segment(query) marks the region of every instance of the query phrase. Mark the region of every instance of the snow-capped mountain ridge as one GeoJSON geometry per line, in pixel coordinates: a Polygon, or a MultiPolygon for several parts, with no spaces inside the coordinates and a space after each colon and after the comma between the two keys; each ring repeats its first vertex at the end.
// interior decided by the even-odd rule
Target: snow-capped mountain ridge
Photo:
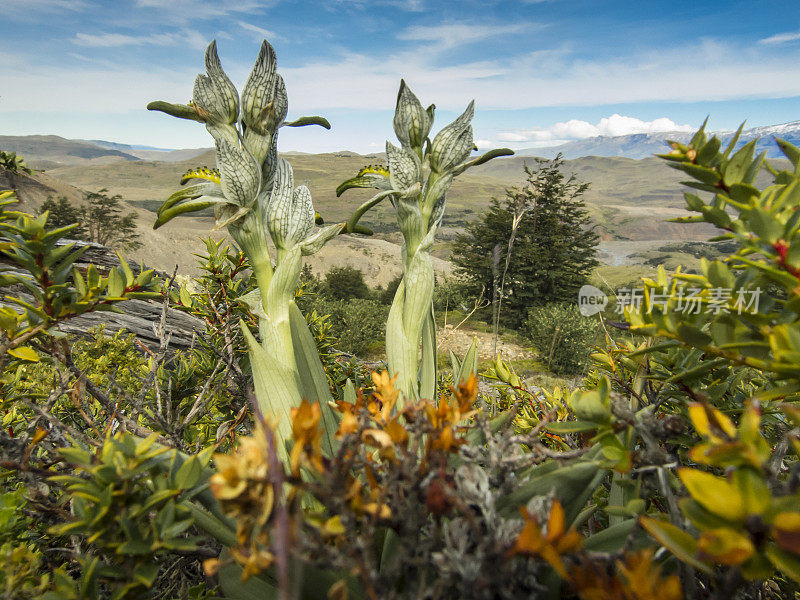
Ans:
{"type": "MultiPolygon", "coordinates": [[[[551,158],[561,153],[567,160],[584,156],[598,156],[609,157],[618,156],[639,159],[668,151],[667,140],[674,140],[685,143],[689,141],[693,134],[684,132],[666,132],[662,133],[643,133],[618,136],[601,136],[577,140],[556,146],[518,150],[518,154],[551,158]]],[[[767,150],[767,156],[772,158],[783,156],[773,138],[778,137],[800,146],[800,120],[781,124],[755,127],[743,130],[739,143],[743,144],[758,137],[757,152],[767,150]]],[[[710,133],[718,136],[726,144],[733,136],[735,131],[718,131],[710,133]]]]}

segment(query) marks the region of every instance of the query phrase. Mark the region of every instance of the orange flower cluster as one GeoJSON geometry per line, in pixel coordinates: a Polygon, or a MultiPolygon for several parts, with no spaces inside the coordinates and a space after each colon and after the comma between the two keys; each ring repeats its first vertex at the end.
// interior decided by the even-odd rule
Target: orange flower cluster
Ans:
{"type": "Polygon", "coordinates": [[[457,436],[462,422],[478,413],[473,407],[477,392],[477,379],[473,374],[468,381],[453,389],[452,398],[442,395],[437,405],[426,401],[408,407],[401,413],[393,412],[400,392],[394,386],[396,379],[385,372],[372,374],[374,389],[373,394],[366,398],[359,396],[355,404],[342,401],[337,404],[342,417],[337,435],[342,438],[359,430],[358,414],[366,408],[372,426],[365,429],[361,432],[363,442],[378,449],[381,459],[396,459],[395,448],[406,448],[410,437],[405,424],[421,415],[428,421],[430,428],[426,449],[428,453],[432,450],[451,452],[464,442],[457,436]]]}
{"type": "MultiPolygon", "coordinates": [[[[442,395],[437,406],[425,400],[399,413],[395,410],[400,391],[395,388],[396,378],[385,372],[372,374],[374,392],[367,396],[359,393],[355,403],[340,401],[338,407],[342,417],[336,437],[343,439],[352,434],[360,434],[357,442],[369,449],[363,456],[363,477],[351,472],[346,479],[346,500],[354,513],[384,520],[392,518],[392,511],[386,501],[386,491],[379,480],[381,460],[397,464],[403,452],[411,452],[417,457],[418,450],[409,448],[412,423],[418,438],[423,469],[431,452],[455,452],[464,441],[459,436],[464,421],[477,413],[473,406],[477,392],[477,379],[474,375],[466,382],[453,389],[451,397],[442,395]]],[[[240,439],[238,449],[229,455],[215,455],[218,471],[210,480],[211,491],[221,502],[224,512],[237,521],[237,547],[231,551],[235,560],[244,566],[243,580],[272,565],[274,558],[270,550],[269,530],[276,494],[269,477],[269,449],[265,427],[272,427],[271,423],[259,423],[253,436],[240,439]]],[[[304,401],[291,411],[293,444],[288,459],[287,469],[292,477],[285,487],[291,499],[300,489],[301,469],[320,475],[325,474],[327,462],[322,452],[321,406],[304,401]]],[[[343,533],[341,518],[335,515],[314,523],[313,515],[307,515],[307,520],[329,537],[335,538],[343,533]]],[[[211,571],[219,567],[217,563],[206,566],[211,571]]]]}
{"type": "MultiPolygon", "coordinates": [[[[239,439],[238,448],[230,454],[215,454],[217,472],[209,480],[210,490],[221,503],[225,513],[236,520],[237,526],[237,547],[231,548],[232,557],[244,567],[242,579],[247,580],[271,565],[275,557],[267,549],[269,545],[269,522],[273,512],[274,500],[274,489],[268,478],[269,452],[265,429],[269,424],[258,423],[253,436],[239,439]]],[[[214,571],[219,563],[210,562],[206,566],[206,571],[214,571]]]]}
{"type": "Polygon", "coordinates": [[[294,442],[290,455],[290,466],[293,476],[300,476],[300,465],[312,468],[318,472],[324,471],[321,446],[323,430],[320,428],[321,410],[319,403],[310,404],[305,398],[299,407],[291,409],[292,425],[292,431],[294,442]]]}
{"type": "Polygon", "coordinates": [[[523,529],[518,536],[514,547],[509,551],[509,555],[525,555],[538,556],[547,561],[562,578],[567,579],[568,575],[562,556],[579,550],[582,544],[582,536],[574,529],[566,530],[565,514],[562,506],[558,500],[553,500],[546,528],[542,530],[536,517],[530,514],[524,506],[520,508],[524,521],[523,529]]]}
{"type": "Polygon", "coordinates": [[[437,407],[429,403],[423,403],[422,408],[433,429],[428,439],[428,448],[448,452],[452,452],[465,442],[464,438],[459,438],[457,434],[463,426],[462,422],[478,413],[473,407],[477,393],[477,377],[473,373],[467,381],[452,389],[452,397],[448,399],[445,395],[441,396],[437,407]]]}
{"type": "Polygon", "coordinates": [[[653,549],[645,549],[635,554],[626,556],[625,561],[616,561],[617,573],[612,575],[603,567],[598,567],[595,563],[588,561],[570,571],[570,580],[581,600],[678,600],[682,598],[680,580],[676,574],[662,577],[660,567],[653,562],[653,549]]]}

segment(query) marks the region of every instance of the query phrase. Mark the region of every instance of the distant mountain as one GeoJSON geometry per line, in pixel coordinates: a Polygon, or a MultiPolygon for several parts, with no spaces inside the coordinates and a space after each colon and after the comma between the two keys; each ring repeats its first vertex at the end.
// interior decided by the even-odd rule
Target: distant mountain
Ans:
{"type": "Polygon", "coordinates": [[[100,140],[68,139],[53,135],[31,135],[27,136],[0,136],[0,150],[16,152],[22,155],[30,166],[37,169],[48,169],[64,166],[95,164],[106,164],[121,161],[145,161],[177,162],[193,158],[210,150],[210,148],[186,149],[172,150],[148,146],[130,145],[100,140]]]}
{"type": "Polygon", "coordinates": [[[146,150],[168,152],[175,150],[143,145],[131,145],[101,140],[74,140],[78,141],[90,143],[104,148],[130,152],[130,151],[141,150],[146,150]]]}
{"type": "Polygon", "coordinates": [[[135,155],[112,148],[103,148],[91,142],[79,140],[71,140],[52,135],[32,135],[28,136],[0,136],[0,150],[11,151],[21,154],[25,158],[27,163],[35,168],[50,168],[54,166],[90,163],[104,163],[120,161],[137,161],[141,159],[135,155]]]}
{"type": "MultiPolygon", "coordinates": [[[[623,157],[638,159],[645,158],[668,151],[667,140],[673,140],[686,143],[694,134],[682,132],[665,132],[667,133],[635,134],[620,136],[600,136],[578,140],[552,147],[530,148],[517,151],[520,155],[554,158],[560,152],[567,160],[586,156],[623,157]]],[[[767,156],[771,158],[783,156],[774,140],[777,136],[796,145],[800,144],[800,120],[779,125],[758,127],[744,130],[740,138],[740,145],[758,137],[757,152],[767,150],[767,156]]],[[[725,144],[731,139],[735,132],[714,132],[725,144]]]]}
{"type": "Polygon", "coordinates": [[[81,140],[103,148],[118,150],[136,157],[143,160],[154,161],[177,162],[193,158],[213,149],[211,148],[179,149],[167,149],[142,145],[130,145],[102,140],[81,140]]]}

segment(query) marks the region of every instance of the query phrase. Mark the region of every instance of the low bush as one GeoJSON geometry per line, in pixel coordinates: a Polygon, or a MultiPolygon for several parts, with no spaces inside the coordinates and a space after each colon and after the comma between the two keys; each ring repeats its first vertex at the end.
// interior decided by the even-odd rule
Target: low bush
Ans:
{"type": "Polygon", "coordinates": [[[365,299],[372,297],[372,292],[365,281],[363,273],[360,269],[348,265],[341,267],[335,266],[330,268],[326,274],[324,279],[325,289],[325,295],[334,300],[365,299]]]}
{"type": "Polygon", "coordinates": [[[597,322],[582,315],[574,304],[553,303],[530,309],[525,325],[525,333],[533,342],[538,350],[541,359],[554,374],[576,374],[582,372],[587,364],[590,346],[595,340],[597,333],[597,322]]]}
{"type": "Polygon", "coordinates": [[[320,298],[313,304],[313,308],[319,314],[328,316],[327,322],[331,325],[330,334],[337,339],[335,347],[342,352],[362,356],[372,353],[382,346],[385,333],[385,324],[388,313],[388,307],[376,301],[368,299],[332,300],[320,298]]]}

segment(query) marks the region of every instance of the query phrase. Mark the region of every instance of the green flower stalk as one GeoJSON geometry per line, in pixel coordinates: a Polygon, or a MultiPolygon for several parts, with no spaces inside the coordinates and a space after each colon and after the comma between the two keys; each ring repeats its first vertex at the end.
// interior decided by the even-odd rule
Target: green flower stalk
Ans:
{"type": "MultiPolygon", "coordinates": [[[[434,273],[430,252],[444,213],[446,193],[455,177],[467,169],[497,157],[514,154],[508,149],[494,150],[468,161],[474,146],[471,122],[474,112],[474,101],[470,103],[462,115],[445,127],[431,140],[429,136],[434,118],[435,105],[425,108],[405,83],[401,81],[393,124],[395,133],[401,144],[399,148],[388,142],[386,148],[388,168],[370,167],[363,169],[353,178],[342,183],[337,189],[337,196],[351,188],[376,188],[380,192],[360,207],[346,225],[349,233],[364,232],[357,222],[365,212],[388,197],[395,209],[402,234],[403,278],[398,288],[390,310],[386,331],[387,359],[390,373],[398,375],[398,384],[407,402],[422,399],[435,399],[437,375],[436,370],[436,339],[433,306],[434,273]]],[[[454,378],[457,384],[476,369],[476,349],[474,343],[463,362],[453,357],[454,378]]]]}
{"type": "MultiPolygon", "coordinates": [[[[322,446],[329,453],[334,452],[337,423],[329,405],[332,399],[313,338],[294,300],[302,264],[302,256],[315,253],[330,239],[345,229],[344,223],[317,229],[310,192],[305,186],[295,187],[291,165],[277,155],[277,135],[280,127],[318,124],[329,129],[330,125],[322,117],[306,117],[287,123],[288,99],[282,77],[277,73],[275,51],[265,40],[241,95],[222,69],[214,41],[205,52],[206,74],[197,75],[192,100],[187,106],[154,101],[147,108],[203,123],[215,141],[217,170],[200,169],[188,172],[180,183],[193,183],[171,195],[159,208],[154,228],[160,227],[178,215],[215,207],[215,229],[225,228],[250,261],[259,288],[251,296],[242,298],[259,317],[259,343],[245,326],[241,327],[248,342],[259,410],[277,417],[279,432],[285,440],[291,437],[290,411],[304,399],[321,403],[326,432],[322,446]],[[268,237],[276,248],[276,268],[269,251],[268,237]]],[[[280,446],[284,461],[288,459],[285,447],[280,446]]]]}

